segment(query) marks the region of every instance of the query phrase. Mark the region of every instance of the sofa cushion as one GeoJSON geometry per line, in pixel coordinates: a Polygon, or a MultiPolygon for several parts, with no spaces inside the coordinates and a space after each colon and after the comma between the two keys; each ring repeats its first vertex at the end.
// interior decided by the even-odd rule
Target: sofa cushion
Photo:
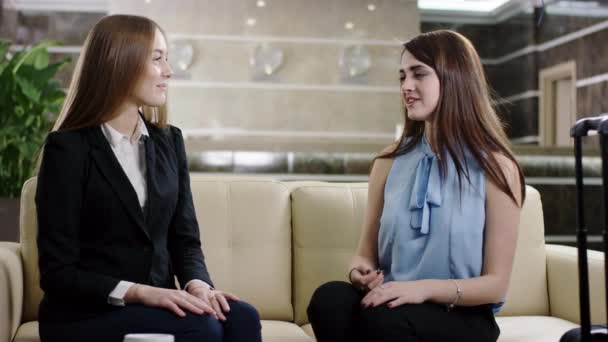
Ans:
{"type": "Polygon", "coordinates": [[[42,298],[43,293],[39,285],[40,276],[38,268],[37,231],[37,219],[35,201],[35,196],[37,184],[35,177],[25,182],[21,195],[20,224],[20,238],[22,259],[23,263],[24,289],[24,300],[22,317],[22,321],[33,321],[37,320],[39,304],[42,298]]]}
{"type": "MultiPolygon", "coordinates": [[[[292,323],[277,321],[262,320],[262,338],[264,342],[310,342],[314,341],[298,326],[292,323]]],[[[13,342],[39,342],[38,321],[26,323],[20,326],[14,339],[13,342]]]]}
{"type": "MultiPolygon", "coordinates": [[[[551,316],[557,317],[580,324],[580,313],[578,267],[578,249],[568,246],[556,245],[546,244],[547,270],[551,316]]],[[[604,251],[587,250],[590,308],[591,324],[606,324],[606,291],[604,269],[604,251]]]]}
{"type": "Polygon", "coordinates": [[[546,264],[546,256],[544,234],[544,225],[542,205],[539,191],[527,185],[526,190],[526,198],[521,215],[516,253],[505,305],[497,315],[502,316],[516,316],[533,315],[544,316],[549,315],[549,306],[546,264]]]}
{"type": "Polygon", "coordinates": [[[293,323],[277,321],[262,320],[262,340],[265,342],[315,342],[304,330],[293,323]]]}
{"type": "Polygon", "coordinates": [[[21,325],[17,331],[15,336],[12,342],[39,342],[40,340],[39,336],[38,321],[31,321],[33,322],[28,322],[21,325]]]}
{"type": "Polygon", "coordinates": [[[512,317],[497,317],[496,319],[501,331],[498,341],[503,342],[552,342],[559,341],[561,336],[567,331],[579,326],[571,322],[557,318],[546,316],[516,316],[512,317]]]}
{"type": "Polygon", "coordinates": [[[245,179],[191,175],[191,185],[196,212],[201,232],[201,239],[206,260],[212,278],[216,287],[236,294],[256,307],[263,319],[281,320],[288,321],[293,319],[291,263],[291,222],[289,192],[286,186],[276,181],[251,178],[245,179]]]}
{"type": "Polygon", "coordinates": [[[311,337],[311,338],[315,338],[314,332],[311,324],[307,324],[301,327],[307,335],[311,337]]]}
{"type": "MultiPolygon", "coordinates": [[[[295,323],[302,325],[308,322],[306,311],[311,295],[318,286],[330,280],[346,280],[349,263],[357,245],[367,199],[367,184],[338,184],[334,183],[316,184],[299,184],[295,182],[288,185],[292,191],[292,209],[294,245],[294,289],[295,323]]],[[[507,316],[520,315],[549,315],[547,289],[543,215],[539,192],[527,185],[527,198],[522,211],[515,262],[505,305],[499,314],[507,316]]]]}
{"type": "Polygon", "coordinates": [[[294,253],[294,295],[295,321],[299,326],[308,322],[306,311],[310,298],[315,289],[322,284],[331,280],[346,280],[349,263],[357,245],[367,199],[367,184],[336,184],[332,183],[318,184],[305,183],[300,186],[293,183],[289,185],[292,190],[292,217],[294,253]]]}

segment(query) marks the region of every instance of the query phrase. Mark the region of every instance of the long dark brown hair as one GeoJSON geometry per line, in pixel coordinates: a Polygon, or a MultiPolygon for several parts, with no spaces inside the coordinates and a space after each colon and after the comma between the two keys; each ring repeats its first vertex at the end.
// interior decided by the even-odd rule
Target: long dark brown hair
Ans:
{"type": "MultiPolygon", "coordinates": [[[[502,154],[516,165],[521,187],[521,201],[525,200],[525,186],[523,173],[512,152],[502,123],[495,111],[490,100],[490,92],[480,59],[471,42],[465,37],[455,32],[447,30],[439,30],[419,35],[405,43],[403,53],[408,52],[418,60],[434,69],[440,82],[440,94],[438,103],[432,114],[433,119],[432,130],[434,148],[440,155],[440,169],[445,170],[447,166],[446,152],[454,162],[460,185],[463,174],[468,181],[468,168],[464,152],[468,150],[482,168],[490,181],[519,205],[500,164],[494,154],[502,154]]],[[[425,122],[412,120],[408,118],[405,108],[405,123],[403,132],[398,142],[393,150],[377,158],[393,158],[408,152],[420,142],[425,132],[425,122]]]]}
{"type": "MultiPolygon", "coordinates": [[[[163,31],[154,21],[144,17],[128,15],[111,15],[103,18],[92,28],[85,41],[82,52],[77,62],[65,102],[52,130],[71,130],[99,125],[114,118],[119,107],[131,96],[136,85],[152,52],[156,30],[163,31]]],[[[145,120],[159,127],[165,127],[167,123],[166,109],[164,105],[160,107],[141,106],[145,120]]]]}

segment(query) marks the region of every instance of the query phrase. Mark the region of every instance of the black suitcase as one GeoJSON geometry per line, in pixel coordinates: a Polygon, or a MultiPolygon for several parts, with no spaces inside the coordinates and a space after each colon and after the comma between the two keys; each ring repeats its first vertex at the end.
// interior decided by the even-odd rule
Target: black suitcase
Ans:
{"type": "MultiPolygon", "coordinates": [[[[603,239],[604,249],[604,266],[605,276],[608,276],[608,261],[606,257],[608,253],[608,159],[608,115],[603,116],[581,119],[572,128],[570,134],[574,139],[575,167],[577,195],[577,237],[579,284],[580,318],[581,327],[569,331],[561,337],[560,342],[583,342],[608,341],[607,325],[591,325],[590,320],[589,287],[587,253],[587,229],[585,225],[583,210],[584,206],[582,158],[582,138],[589,135],[590,131],[595,131],[600,137],[600,147],[602,162],[602,173],[604,204],[605,208],[604,213],[603,239]]],[[[608,286],[606,286],[606,307],[608,311],[608,286]]]]}

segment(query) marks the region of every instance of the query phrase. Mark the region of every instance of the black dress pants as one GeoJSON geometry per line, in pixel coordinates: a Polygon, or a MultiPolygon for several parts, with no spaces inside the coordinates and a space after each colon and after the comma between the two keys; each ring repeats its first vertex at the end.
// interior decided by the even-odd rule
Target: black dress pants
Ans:
{"type": "Polygon", "coordinates": [[[490,305],[485,305],[473,307],[457,307],[448,312],[445,305],[428,303],[420,304],[408,304],[393,308],[389,308],[386,304],[371,308],[363,309],[360,303],[363,297],[362,293],[358,291],[349,283],[336,281],[327,283],[318,288],[313,295],[308,310],[308,316],[318,342],[363,341],[375,342],[388,341],[410,342],[445,341],[456,341],[495,342],[498,338],[500,331],[497,325],[490,305]]]}
{"type": "Polygon", "coordinates": [[[130,304],[115,311],[99,315],[89,319],[66,322],[55,321],[50,318],[40,317],[39,330],[42,342],[122,342],[124,335],[132,333],[156,333],[171,334],[175,336],[175,342],[261,342],[261,325],[259,315],[255,308],[246,302],[228,300],[231,310],[224,315],[228,318],[224,323],[209,315],[197,315],[184,310],[186,317],[180,317],[168,310],[162,308],[148,307],[137,304],[130,304]]]}

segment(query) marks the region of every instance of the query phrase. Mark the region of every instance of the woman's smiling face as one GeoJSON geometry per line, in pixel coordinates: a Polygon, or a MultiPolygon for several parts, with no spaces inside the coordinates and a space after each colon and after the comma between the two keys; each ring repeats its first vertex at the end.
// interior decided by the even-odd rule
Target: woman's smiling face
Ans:
{"type": "Polygon", "coordinates": [[[440,84],[439,79],[434,69],[416,59],[412,54],[405,50],[402,56],[400,73],[401,89],[402,98],[407,111],[408,118],[412,120],[421,121],[433,120],[432,115],[438,103],[440,94],[440,84]]]}

